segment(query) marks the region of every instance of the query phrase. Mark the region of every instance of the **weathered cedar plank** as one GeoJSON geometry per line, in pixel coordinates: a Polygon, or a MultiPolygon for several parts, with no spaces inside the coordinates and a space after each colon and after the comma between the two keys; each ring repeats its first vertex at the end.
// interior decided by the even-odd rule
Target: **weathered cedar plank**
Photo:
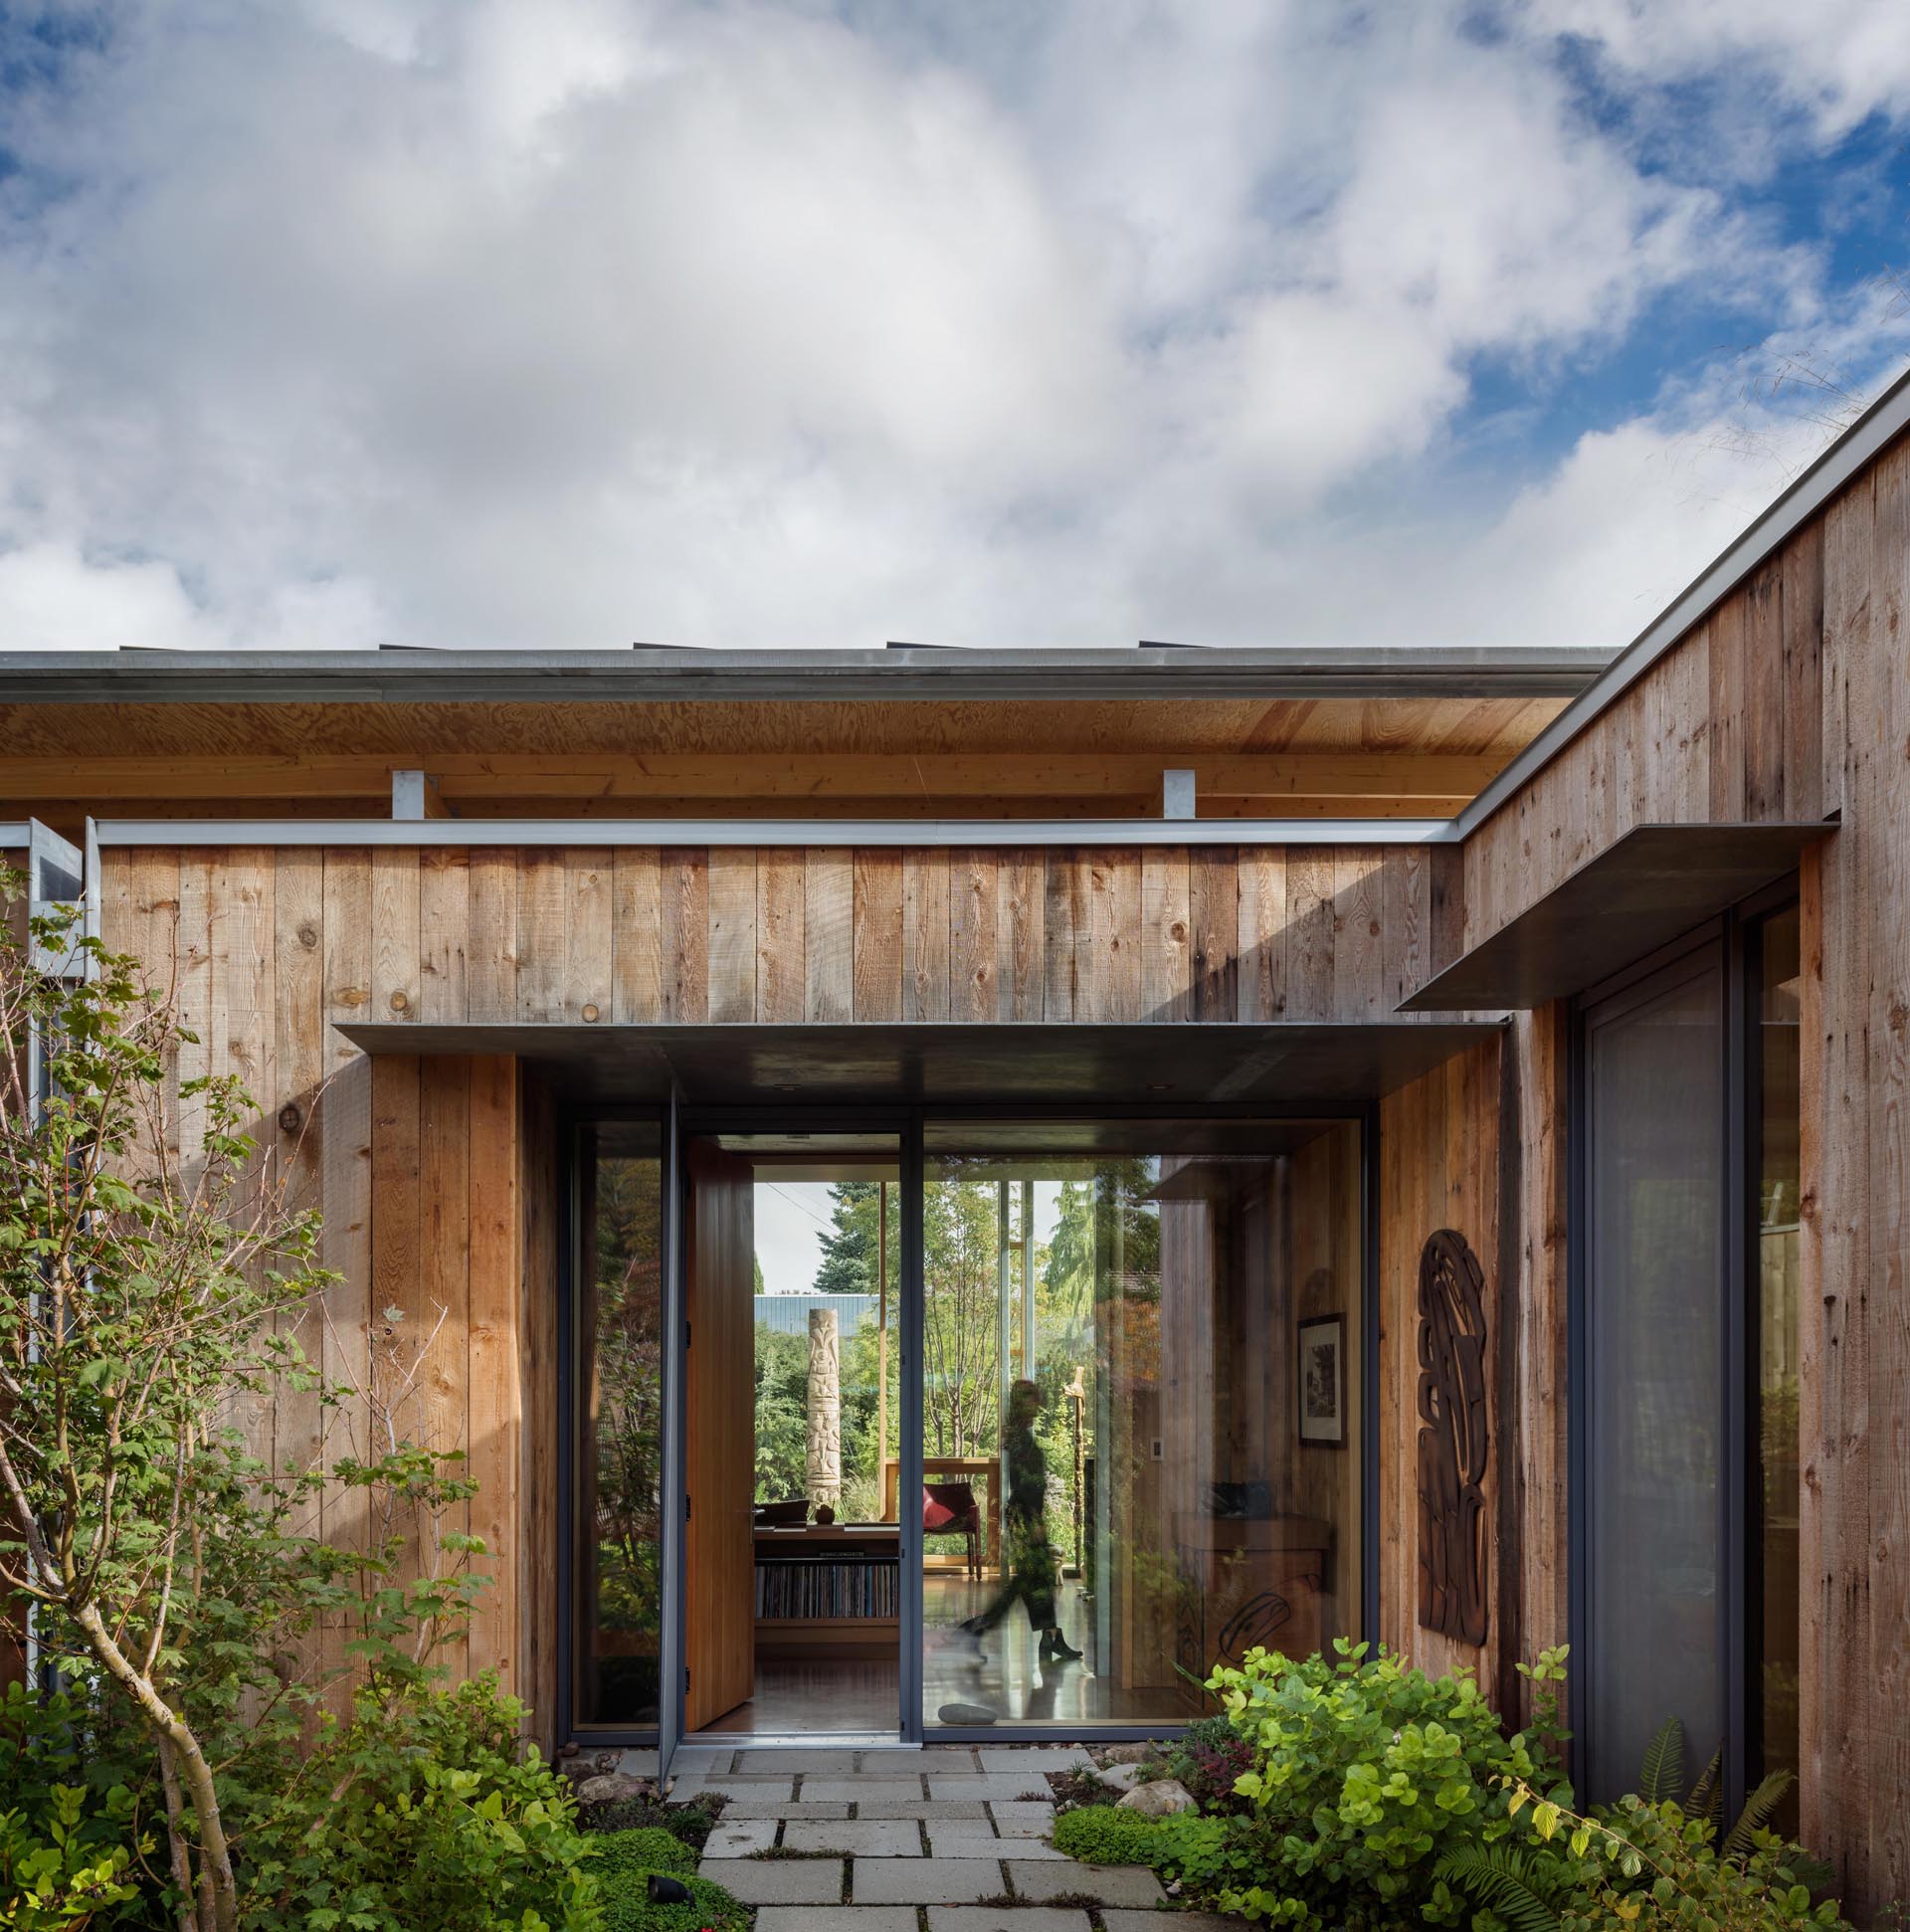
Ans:
{"type": "Polygon", "coordinates": [[[1140,942],[1142,899],[1142,869],[1139,849],[1105,848],[1095,854],[1089,876],[1092,947],[1092,1017],[1108,1023],[1132,1023],[1142,1018],[1142,946],[1140,942]]]}
{"type": "Polygon", "coordinates": [[[1042,993],[1038,1016],[1050,1023],[1071,1022],[1076,1014],[1076,915],[1078,855],[1070,850],[1054,849],[1046,854],[1043,893],[1042,993]]]}
{"type": "Polygon", "coordinates": [[[1173,1024],[1191,1019],[1189,864],[1185,847],[1148,847],[1142,854],[1141,937],[1143,949],[1142,993],[1146,1020],[1173,1024]]]}
{"type": "Polygon", "coordinates": [[[471,1623],[470,1645],[474,1667],[499,1669],[505,1688],[527,1697],[530,1688],[520,1683],[517,1633],[521,1607],[514,1558],[520,1540],[519,1281],[523,1254],[518,1223],[519,1184],[517,1063],[510,1057],[480,1057],[471,1063],[467,1209],[470,1229],[468,1268],[470,1320],[468,1352],[471,1474],[478,1485],[472,1508],[472,1530],[486,1546],[477,1566],[496,1581],[479,1595],[471,1623]]]}
{"type": "Polygon", "coordinates": [[[757,914],[757,862],[755,850],[746,848],[711,848],[708,855],[708,934],[709,1018],[712,1023],[739,1023],[754,1020],[756,1013],[758,969],[757,914]]]}
{"type": "Polygon", "coordinates": [[[614,854],[610,848],[580,847],[566,852],[567,938],[561,995],[555,1016],[571,1024],[593,1024],[604,1020],[614,1010],[614,854]]]}
{"type": "Polygon", "coordinates": [[[855,1013],[854,952],[855,866],[853,852],[843,848],[811,848],[805,855],[805,1020],[820,1024],[851,1022],[855,1013]]]}
{"type": "Polygon", "coordinates": [[[471,915],[471,853],[464,847],[423,848],[419,854],[419,1019],[425,1024],[462,1024],[470,1017],[469,962],[471,915]]]}
{"type": "Polygon", "coordinates": [[[999,871],[997,854],[980,848],[950,853],[950,1019],[966,1022],[994,1022],[997,1018],[999,871]]]}
{"type": "Polygon", "coordinates": [[[904,889],[902,854],[893,848],[865,848],[854,852],[852,881],[852,1006],[857,1022],[893,1023],[902,1019],[904,955],[904,889]]]}
{"type": "Polygon", "coordinates": [[[516,930],[518,1019],[536,1024],[561,1020],[569,957],[568,880],[567,857],[561,848],[526,848],[519,853],[516,930]]]}
{"type": "Polygon", "coordinates": [[[518,853],[512,848],[475,848],[469,856],[470,929],[467,952],[467,992],[469,1016],[473,1023],[504,1024],[515,1020],[518,1012],[517,973],[518,853]]]}
{"type": "Polygon", "coordinates": [[[1201,846],[1189,850],[1190,966],[1192,977],[1192,1018],[1198,1022],[1230,1022],[1238,1016],[1239,996],[1236,951],[1240,932],[1239,877],[1235,855],[1230,848],[1201,846]]]}
{"type": "Polygon", "coordinates": [[[790,1024],[802,1021],[805,1009],[806,950],[804,858],[800,849],[764,849],[758,855],[758,908],[757,1021],[766,1024],[790,1024]]]}
{"type": "Polygon", "coordinates": [[[1335,874],[1331,849],[1322,847],[1290,848],[1287,869],[1287,1019],[1321,1021],[1331,1018],[1334,980],[1335,874]]]}
{"type": "Polygon", "coordinates": [[[1386,981],[1382,954],[1383,891],[1378,853],[1371,849],[1336,847],[1334,861],[1337,914],[1335,936],[1333,1018],[1338,1022],[1374,1021],[1382,1017],[1386,981]]]}
{"type": "Polygon", "coordinates": [[[708,1020],[707,904],[707,855],[703,850],[666,850],[659,857],[661,1010],[658,1018],[672,1024],[701,1024],[708,1020]]]}
{"type": "Polygon", "coordinates": [[[1782,559],[1777,557],[1753,575],[1739,597],[1742,613],[1742,702],[1743,810],[1749,821],[1766,821],[1782,816],[1785,796],[1784,736],[1785,677],[1782,559]]]}
{"type": "MultiPolygon", "coordinates": [[[[415,1440],[441,1453],[468,1453],[473,1440],[470,1411],[470,1250],[469,1159],[471,1125],[469,1058],[457,1056],[423,1058],[418,1063],[418,1198],[419,1287],[403,1305],[415,1309],[413,1335],[417,1398],[406,1421],[416,1432],[415,1440]]],[[[456,1679],[469,1669],[469,1632],[450,1637],[440,1657],[456,1679]]],[[[444,1527],[462,1533],[470,1533],[470,1502],[453,1511],[444,1527]]],[[[374,1208],[374,1232],[382,1210],[374,1208]]]]}
{"type": "Polygon", "coordinates": [[[946,850],[908,850],[903,859],[903,1019],[912,1022],[946,1021],[951,1017],[952,919],[951,897],[956,855],[946,850]]]}
{"type": "Polygon", "coordinates": [[[1783,569],[1784,746],[1783,759],[1785,778],[1784,816],[1793,820],[1818,820],[1829,808],[1824,796],[1821,713],[1822,702],[1821,656],[1823,622],[1823,521],[1819,517],[1794,535],[1785,547],[1783,569]]]}
{"type": "Polygon", "coordinates": [[[1431,918],[1431,855],[1444,849],[1403,846],[1387,848],[1380,859],[1381,946],[1384,992],[1378,1011],[1389,1020],[1406,1019],[1396,1009],[1427,977],[1427,955],[1431,918]]]}
{"type": "Polygon", "coordinates": [[[1242,848],[1237,855],[1239,896],[1238,977],[1238,1018],[1242,1021],[1274,1022],[1284,1018],[1287,998],[1286,856],[1283,849],[1271,847],[1242,848]]]}
{"type": "Polygon", "coordinates": [[[1045,855],[1040,850],[1012,850],[1001,853],[998,870],[998,1018],[1010,1022],[1037,1021],[1044,1017],[1047,887],[1045,855]]]}
{"type": "Polygon", "coordinates": [[[372,855],[372,968],[369,1019],[374,1022],[416,1022],[419,1010],[420,950],[418,849],[377,848],[372,855]]]}
{"type": "Polygon", "coordinates": [[[622,1024],[654,1024],[663,1018],[663,955],[660,855],[654,848],[618,848],[613,863],[613,1018],[622,1024]]]}

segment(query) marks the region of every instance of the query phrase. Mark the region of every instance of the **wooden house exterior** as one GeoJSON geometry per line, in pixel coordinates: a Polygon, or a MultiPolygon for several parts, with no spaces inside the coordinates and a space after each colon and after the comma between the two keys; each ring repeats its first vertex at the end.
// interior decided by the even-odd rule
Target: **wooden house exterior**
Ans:
{"type": "MultiPolygon", "coordinates": [[[[1515,1663],[1559,1642],[1598,1656],[1598,1350],[1620,1346],[1624,1264],[1592,1229],[1606,1167],[1587,1162],[1608,989],[1715,927],[1719,975],[1735,975],[1755,917],[1796,902],[1797,1010],[1795,1698],[1801,1837],[1834,1860],[1855,1913],[1910,1895],[1910,390],[1898,387],[1625,653],[1249,652],[461,655],[406,653],[230,661],[157,653],[0,658],[0,848],[67,842],[104,941],[141,957],[198,1037],[177,1070],[242,1072],[295,1199],[322,1207],[333,1292],[323,1348],[359,1353],[380,1310],[449,1311],[429,1401],[480,1481],[471,1514],[495,1570],[458,1665],[498,1668],[553,1746],[569,1741],[562,1571],[568,1394],[559,1369],[569,1179],[560,1124],[582,1103],[675,1109],[868,1104],[899,1119],[943,1104],[1246,1110],[1315,1104],[1365,1122],[1367,1275],[1361,1629],[1432,1670],[1467,1664],[1503,1709],[1521,1706],[1515,1663]],[[1449,1608],[1421,1449],[1429,1238],[1460,1234],[1482,1279],[1482,1600],[1449,1608]]],[[[1721,1603],[1721,1697],[1755,1702],[1757,1629],[1721,1603]]],[[[321,1412],[290,1394],[264,1423],[281,1451],[321,1453],[321,1412]]],[[[1727,1523],[1719,1586],[1729,1596],[1771,1553],[1727,1523]]],[[[1724,1460],[1742,1459],[1743,1388],[1722,1395],[1724,1460]]],[[[1703,1503],[1757,1479],[1718,1463],[1703,1503]]],[[[1739,1253],[1719,1293],[1736,1296],[1755,1264],[1739,1253]]]]}

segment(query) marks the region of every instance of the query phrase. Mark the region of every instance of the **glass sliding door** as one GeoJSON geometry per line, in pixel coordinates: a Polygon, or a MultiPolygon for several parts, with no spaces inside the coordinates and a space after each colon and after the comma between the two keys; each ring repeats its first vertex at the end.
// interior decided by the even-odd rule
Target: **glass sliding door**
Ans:
{"type": "Polygon", "coordinates": [[[1363,1257],[1360,1126],[1355,1121],[930,1121],[925,1130],[922,1202],[922,1716],[925,1729],[991,1724],[1135,1725],[1183,1721],[1203,1708],[1193,1677],[1258,1643],[1301,1656],[1358,1628],[1361,1591],[1363,1257]]]}
{"type": "Polygon", "coordinates": [[[597,1123],[578,1129],[577,1224],[572,1342],[572,1721],[579,1727],[648,1730],[659,1723],[663,1608],[661,1547],[664,1429],[663,1267],[664,1242],[661,1131],[652,1123],[597,1123]]]}

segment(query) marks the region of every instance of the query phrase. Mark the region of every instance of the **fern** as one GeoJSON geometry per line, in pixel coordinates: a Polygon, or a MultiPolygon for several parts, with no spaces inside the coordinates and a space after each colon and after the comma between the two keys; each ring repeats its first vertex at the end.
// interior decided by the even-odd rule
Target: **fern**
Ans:
{"type": "Polygon", "coordinates": [[[1723,1841],[1720,1850],[1720,1856],[1741,1861],[1754,1849],[1753,1835],[1767,1824],[1795,1780],[1792,1772],[1781,1770],[1769,1774],[1748,1797],[1741,1813],[1723,1841]]]}
{"type": "Polygon", "coordinates": [[[1459,1889],[1476,1904],[1497,1913],[1517,1932],[1560,1932],[1562,1918],[1553,1896],[1553,1888],[1539,1874],[1530,1856],[1502,1843],[1486,1847],[1462,1846],[1438,1860],[1434,1875],[1459,1889]]]}
{"type": "Polygon", "coordinates": [[[1652,1739],[1645,1752],[1639,1778],[1639,1797],[1654,1807],[1681,1798],[1684,1790],[1684,1734],[1680,1718],[1670,1716],[1652,1739]]]}
{"type": "Polygon", "coordinates": [[[1703,1819],[1721,1832],[1723,1825],[1723,1811],[1722,1756],[1720,1747],[1693,1788],[1683,1807],[1688,1817],[1703,1819]]]}

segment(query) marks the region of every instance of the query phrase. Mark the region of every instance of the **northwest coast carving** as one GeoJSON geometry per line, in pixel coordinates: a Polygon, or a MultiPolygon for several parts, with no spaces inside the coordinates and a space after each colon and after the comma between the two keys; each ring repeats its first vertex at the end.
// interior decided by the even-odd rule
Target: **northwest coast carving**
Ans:
{"type": "Polygon", "coordinates": [[[839,1317],[833,1308],[812,1308],[809,1312],[809,1353],[807,1387],[807,1490],[812,1506],[827,1504],[833,1508],[841,1502],[842,1479],[839,1317]]]}
{"type": "Polygon", "coordinates": [[[1484,1643],[1488,1625],[1484,1497],[1481,1490],[1487,1459],[1484,1281],[1481,1265],[1461,1234],[1447,1228],[1432,1234],[1423,1251],[1419,1276],[1418,1411],[1422,1425],[1418,1438],[1420,1626],[1474,1646],[1484,1643]]]}

